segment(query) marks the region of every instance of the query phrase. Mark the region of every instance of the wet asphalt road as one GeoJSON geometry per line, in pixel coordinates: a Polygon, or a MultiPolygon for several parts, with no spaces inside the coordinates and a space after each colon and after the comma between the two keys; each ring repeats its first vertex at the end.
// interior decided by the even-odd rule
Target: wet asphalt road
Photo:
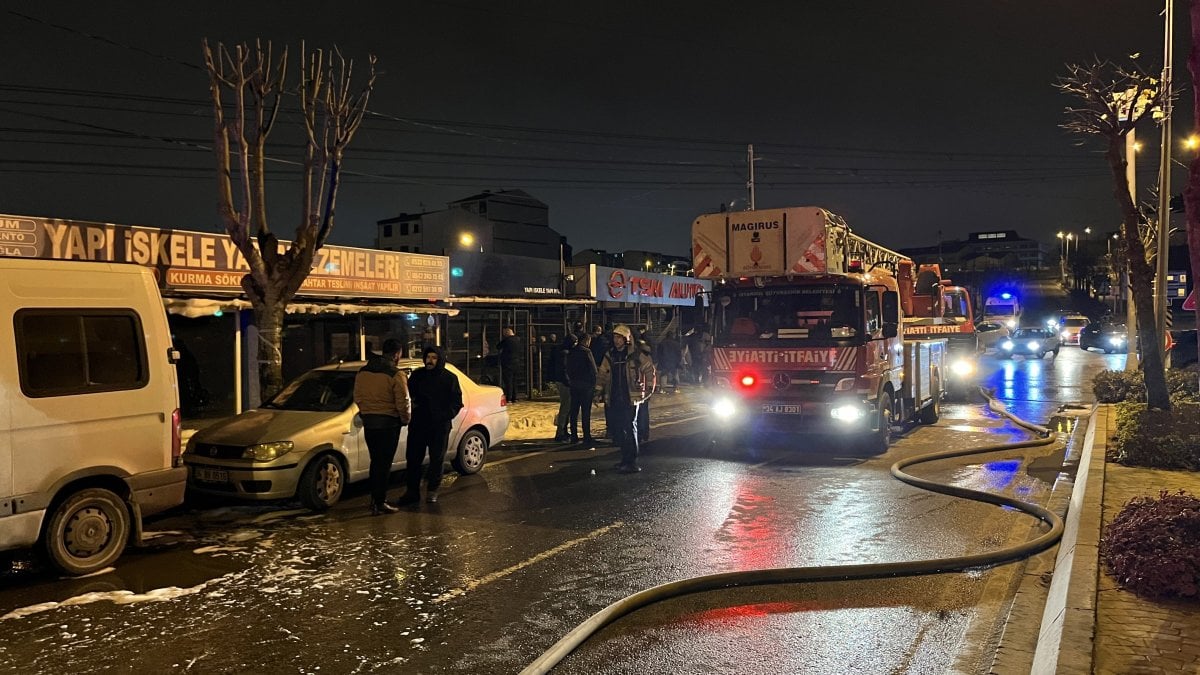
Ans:
{"type": "MultiPolygon", "coordinates": [[[[958,445],[1014,441],[1023,436],[976,404],[948,404],[938,425],[910,429],[881,457],[854,457],[834,443],[799,435],[751,438],[734,450],[711,451],[700,410],[681,408],[657,422],[641,475],[616,475],[611,448],[559,450],[528,443],[495,452],[482,474],[453,480],[440,502],[386,517],[369,517],[361,487],[329,514],[314,515],[287,505],[195,508],[149,524],[161,534],[155,546],[126,554],[112,572],[83,579],[59,579],[20,555],[0,581],[0,666],[14,672],[441,672],[514,673],[593,612],[630,593],[667,581],[716,572],[774,567],[900,561],[993,550],[1031,537],[1033,519],[1015,512],[920,491],[891,479],[887,468],[898,459],[958,445]]],[[[554,671],[564,673],[704,673],[979,672],[989,664],[1020,564],[979,571],[904,579],[755,587],[692,595],[645,608],[601,631],[554,671]]],[[[1066,346],[1059,357],[1040,362],[984,358],[984,380],[1017,413],[1037,422],[1049,420],[1062,403],[1090,401],[1089,376],[1102,367],[1121,367],[1123,355],[1085,354],[1066,346]]],[[[940,462],[914,468],[913,473],[1044,502],[1062,461],[1059,446],[940,462]]]]}

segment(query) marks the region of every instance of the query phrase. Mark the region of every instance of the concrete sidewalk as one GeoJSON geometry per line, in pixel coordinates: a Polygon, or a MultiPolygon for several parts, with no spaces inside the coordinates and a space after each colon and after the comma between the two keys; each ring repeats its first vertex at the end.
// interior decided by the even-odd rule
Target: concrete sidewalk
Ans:
{"type": "Polygon", "coordinates": [[[1035,674],[1148,673],[1200,673],[1200,603],[1168,600],[1147,600],[1121,588],[1106,571],[1098,553],[1103,529],[1132,497],[1156,496],[1160,490],[1184,490],[1200,495],[1200,473],[1125,467],[1105,460],[1108,443],[1117,428],[1115,407],[1103,405],[1092,414],[1067,515],[1067,528],[1060,546],[1042,556],[1056,555],[1052,566],[1036,557],[1028,563],[1033,573],[1043,566],[1043,578],[1051,574],[1049,588],[1044,590],[1040,623],[1031,620],[1029,584],[1022,584],[991,672],[1001,674],[1030,672],[1035,674]],[[1036,630],[1038,638],[1032,654],[1026,654],[1010,635],[1036,630]]]}

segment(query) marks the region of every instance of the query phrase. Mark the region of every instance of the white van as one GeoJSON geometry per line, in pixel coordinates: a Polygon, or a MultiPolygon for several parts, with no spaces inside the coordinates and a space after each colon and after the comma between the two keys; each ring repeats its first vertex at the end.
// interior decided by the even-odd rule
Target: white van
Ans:
{"type": "Polygon", "coordinates": [[[0,334],[0,550],[40,545],[54,565],[68,574],[85,574],[112,564],[129,541],[140,542],[142,517],[182,503],[187,480],[180,456],[180,422],[173,347],[163,305],[152,270],[140,266],[85,262],[0,258],[0,320],[6,329],[0,334]]]}

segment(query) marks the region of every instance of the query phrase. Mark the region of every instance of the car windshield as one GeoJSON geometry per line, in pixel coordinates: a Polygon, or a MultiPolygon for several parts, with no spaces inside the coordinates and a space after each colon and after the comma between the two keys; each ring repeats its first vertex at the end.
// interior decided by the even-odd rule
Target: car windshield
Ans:
{"type": "MultiPolygon", "coordinates": [[[[717,303],[715,343],[721,346],[748,344],[803,342],[837,339],[850,339],[863,335],[863,297],[860,288],[838,285],[785,288],[762,288],[740,289],[731,294],[720,296],[717,303]]],[[[871,321],[880,322],[878,306],[871,321]]]]}
{"type": "Polygon", "coordinates": [[[1038,339],[1043,339],[1051,337],[1051,333],[1043,329],[1022,329],[1016,331],[1013,335],[1014,338],[1038,339]]]}
{"type": "Polygon", "coordinates": [[[1089,320],[1085,318],[1068,318],[1064,320],[1063,325],[1069,327],[1082,327],[1088,324],[1089,320]]]}
{"type": "Polygon", "coordinates": [[[986,314],[994,316],[1010,316],[1014,315],[1016,310],[1014,304],[997,304],[989,303],[986,307],[986,314]]]}
{"type": "Polygon", "coordinates": [[[261,406],[265,408],[300,411],[329,412],[337,412],[345,410],[352,404],[354,383],[357,372],[353,370],[313,370],[288,383],[281,391],[261,406]]]}

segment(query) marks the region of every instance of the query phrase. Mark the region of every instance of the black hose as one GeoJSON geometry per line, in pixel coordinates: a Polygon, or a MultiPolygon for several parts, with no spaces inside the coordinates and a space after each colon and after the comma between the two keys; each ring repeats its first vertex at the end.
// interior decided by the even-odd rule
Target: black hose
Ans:
{"type": "Polygon", "coordinates": [[[1027,542],[988,553],[905,562],[763,569],[713,574],[665,583],[620,599],[594,614],[576,627],[521,671],[521,675],[540,675],[548,672],[582,643],[606,625],[629,613],[656,602],[692,593],[743,586],[887,578],[953,572],[997,565],[1022,559],[1045,550],[1056,544],[1062,536],[1063,522],[1056,514],[1038,505],[987,492],[934,482],[905,473],[904,468],[926,462],[962,456],[1049,445],[1055,442],[1055,435],[1050,430],[1021,419],[1009,412],[985,391],[990,409],[1039,437],[1026,441],[920,455],[893,463],[891,470],[893,477],[916,487],[952,496],[1014,508],[1033,516],[1051,527],[1048,531],[1027,542]]]}

